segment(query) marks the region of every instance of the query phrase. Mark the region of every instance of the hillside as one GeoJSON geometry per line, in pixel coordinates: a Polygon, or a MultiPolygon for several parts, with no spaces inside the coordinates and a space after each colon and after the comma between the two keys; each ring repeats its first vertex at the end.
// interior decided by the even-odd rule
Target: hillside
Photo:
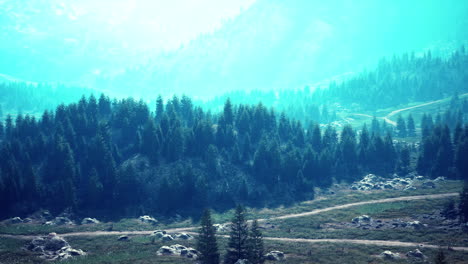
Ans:
{"type": "Polygon", "coordinates": [[[368,173],[375,173],[380,175],[405,174],[415,171],[433,177],[443,175],[453,178],[464,178],[465,141],[464,127],[457,126],[453,139],[449,128],[441,119],[424,126],[421,149],[403,141],[394,143],[391,133],[362,130],[358,135],[351,126],[345,126],[338,133],[332,125],[322,129],[316,124],[306,131],[299,123],[262,106],[234,105],[227,101],[222,112],[214,115],[194,105],[189,97],[173,98],[165,103],[160,97],[154,114],[144,102],[127,99],[112,102],[102,94],[98,100],[93,96],[68,105],[61,105],[53,112],[45,111],[40,119],[20,115],[14,120],[8,116],[1,128],[2,141],[0,166],[1,170],[0,200],[6,205],[1,213],[3,217],[28,214],[40,208],[47,208],[56,214],[68,208],[78,215],[90,214],[109,219],[115,219],[147,212],[167,218],[176,214],[188,216],[195,215],[206,206],[220,210],[228,209],[238,203],[254,206],[271,206],[314,198],[314,187],[329,188],[333,182],[353,181],[368,173]]]}

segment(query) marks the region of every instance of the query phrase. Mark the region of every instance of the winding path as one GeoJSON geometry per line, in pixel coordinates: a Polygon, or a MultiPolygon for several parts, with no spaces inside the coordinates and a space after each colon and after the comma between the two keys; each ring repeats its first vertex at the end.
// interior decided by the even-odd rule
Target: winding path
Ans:
{"type": "MultiPolygon", "coordinates": [[[[290,214],[268,218],[258,219],[258,221],[266,221],[286,219],[315,215],[334,210],[339,210],[362,205],[384,203],[419,200],[430,199],[440,199],[458,196],[458,193],[446,193],[442,194],[438,194],[411,196],[406,196],[393,198],[389,198],[367,201],[358,202],[318,209],[302,213],[290,214]]],[[[346,239],[315,239],[293,238],[269,237],[264,237],[265,240],[288,242],[313,243],[342,243],[368,245],[404,247],[415,247],[438,248],[439,246],[421,243],[394,241],[374,240],[346,239]]],[[[153,233],[153,231],[91,231],[87,232],[74,232],[61,234],[59,235],[65,237],[88,236],[129,235],[148,235],[153,233]]],[[[188,227],[184,228],[178,228],[166,229],[166,232],[172,233],[179,232],[188,232],[194,235],[194,231],[199,227],[188,227]]],[[[14,235],[0,234],[0,237],[20,239],[31,239],[35,237],[31,235],[14,235]]],[[[465,251],[468,252],[468,247],[452,247],[453,250],[465,251]]],[[[228,237],[223,235],[220,237],[228,237]]]]}

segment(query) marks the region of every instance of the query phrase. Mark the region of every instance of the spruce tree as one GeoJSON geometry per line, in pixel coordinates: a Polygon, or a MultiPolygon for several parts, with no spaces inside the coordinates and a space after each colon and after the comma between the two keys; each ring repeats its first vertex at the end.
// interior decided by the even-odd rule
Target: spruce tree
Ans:
{"type": "Polygon", "coordinates": [[[247,259],[249,250],[247,242],[248,240],[248,226],[245,219],[245,209],[240,205],[238,205],[235,210],[235,214],[232,220],[231,229],[230,235],[227,248],[227,254],[225,255],[224,264],[232,264],[236,263],[240,259],[247,259]]]}
{"type": "Polygon", "coordinates": [[[411,114],[408,116],[407,123],[407,128],[408,136],[415,136],[415,125],[414,120],[411,114]]]}
{"type": "Polygon", "coordinates": [[[264,250],[263,237],[258,225],[258,221],[254,220],[252,223],[251,229],[249,235],[248,241],[249,255],[248,259],[250,263],[255,264],[261,264],[265,262],[264,254],[264,250]]]}
{"type": "Polygon", "coordinates": [[[218,264],[220,259],[220,255],[218,249],[217,241],[215,236],[216,230],[212,222],[210,210],[206,209],[203,214],[201,221],[201,226],[197,240],[196,248],[200,253],[198,260],[203,264],[218,264]]]}
{"type": "Polygon", "coordinates": [[[401,137],[406,137],[407,133],[406,132],[406,124],[404,120],[401,115],[399,117],[398,115],[397,124],[398,136],[401,137]]]}
{"type": "Polygon", "coordinates": [[[468,221],[468,183],[466,180],[464,186],[463,190],[460,195],[459,210],[459,216],[460,222],[465,223],[467,223],[468,221]]]}
{"type": "Polygon", "coordinates": [[[446,259],[444,251],[441,249],[440,248],[434,260],[434,263],[437,264],[448,264],[447,260],[446,259]]]}

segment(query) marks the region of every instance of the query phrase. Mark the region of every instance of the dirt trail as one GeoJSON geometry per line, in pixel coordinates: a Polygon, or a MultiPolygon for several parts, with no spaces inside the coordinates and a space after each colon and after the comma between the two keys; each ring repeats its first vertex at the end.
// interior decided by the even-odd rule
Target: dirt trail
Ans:
{"type": "MultiPolygon", "coordinates": [[[[401,112],[412,109],[422,107],[429,105],[438,103],[443,102],[451,98],[445,98],[443,99],[437,100],[425,103],[410,107],[400,109],[390,112],[386,117],[385,115],[384,120],[388,123],[393,125],[396,126],[396,122],[391,120],[390,117],[391,117],[401,112]]],[[[468,93],[466,93],[464,94],[458,96],[461,97],[468,96],[468,93]]]]}
{"type": "MultiPolygon", "coordinates": [[[[266,240],[277,241],[290,242],[313,243],[343,243],[354,244],[369,245],[382,246],[405,247],[415,247],[437,249],[441,247],[438,245],[433,245],[424,243],[406,242],[397,241],[377,240],[371,240],[349,239],[314,239],[292,238],[263,237],[266,240]]],[[[451,247],[452,250],[460,251],[464,251],[468,252],[468,247],[451,247]]]]}
{"type": "MultiPolygon", "coordinates": [[[[266,221],[295,218],[314,215],[330,211],[348,208],[362,205],[384,203],[405,201],[409,201],[429,199],[438,199],[458,196],[458,193],[445,193],[443,194],[422,195],[414,196],[408,196],[382,199],[367,201],[346,204],[319,209],[301,213],[284,215],[270,218],[258,219],[259,222],[266,221]]],[[[87,231],[85,232],[73,232],[60,234],[60,236],[66,237],[81,236],[92,236],[123,235],[148,235],[153,233],[153,231],[87,231]]],[[[197,229],[199,227],[187,227],[183,228],[179,228],[165,229],[165,231],[171,233],[192,231],[197,229]]],[[[24,239],[31,239],[35,237],[30,235],[12,235],[0,234],[0,237],[24,239]]],[[[288,237],[283,241],[288,241],[288,237]]]]}
{"type": "Polygon", "coordinates": [[[352,207],[357,206],[370,204],[383,203],[406,201],[420,200],[427,199],[438,199],[451,197],[458,196],[458,193],[446,193],[442,194],[423,195],[413,196],[406,196],[402,197],[390,198],[375,200],[359,202],[329,207],[321,209],[317,209],[307,212],[294,214],[290,214],[266,219],[258,219],[258,221],[263,221],[281,219],[286,219],[306,216],[319,214],[321,213],[339,209],[343,209],[352,207]]]}

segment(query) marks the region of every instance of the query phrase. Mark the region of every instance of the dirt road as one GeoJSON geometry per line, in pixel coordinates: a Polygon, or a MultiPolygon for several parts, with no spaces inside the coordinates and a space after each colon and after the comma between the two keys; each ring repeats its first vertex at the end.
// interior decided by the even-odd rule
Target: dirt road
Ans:
{"type": "MultiPolygon", "coordinates": [[[[445,193],[443,194],[422,195],[414,196],[408,196],[382,199],[358,202],[324,208],[296,214],[290,214],[274,217],[262,219],[258,219],[259,222],[266,221],[295,218],[314,215],[334,210],[339,210],[362,205],[384,203],[419,200],[430,199],[440,199],[458,196],[458,193],[445,193]]],[[[148,235],[154,232],[152,231],[89,231],[87,232],[73,232],[60,234],[60,236],[66,237],[81,236],[102,236],[115,235],[113,236],[122,235],[148,235]]],[[[197,230],[198,227],[187,227],[185,228],[181,228],[165,229],[165,231],[170,233],[183,232],[187,232],[197,230]]],[[[31,239],[35,236],[27,235],[12,235],[0,234],[0,237],[24,239],[31,239]]],[[[344,240],[329,240],[332,241],[346,241],[344,240]]],[[[289,238],[285,238],[284,241],[288,241],[289,238]]],[[[309,240],[312,241],[322,241],[320,240],[309,240]]],[[[284,238],[273,238],[276,239],[282,239],[284,238]]],[[[360,240],[352,240],[355,241],[362,241],[360,240]]]]}
{"type": "MultiPolygon", "coordinates": [[[[386,117],[385,115],[384,120],[388,123],[393,125],[396,126],[396,122],[391,120],[390,117],[391,117],[401,112],[412,109],[434,104],[443,102],[448,100],[451,98],[446,98],[438,100],[437,100],[425,103],[410,107],[400,109],[390,112],[386,117]]],[[[468,93],[464,93],[466,94],[459,95],[459,97],[463,97],[468,96],[468,93]]]]}

